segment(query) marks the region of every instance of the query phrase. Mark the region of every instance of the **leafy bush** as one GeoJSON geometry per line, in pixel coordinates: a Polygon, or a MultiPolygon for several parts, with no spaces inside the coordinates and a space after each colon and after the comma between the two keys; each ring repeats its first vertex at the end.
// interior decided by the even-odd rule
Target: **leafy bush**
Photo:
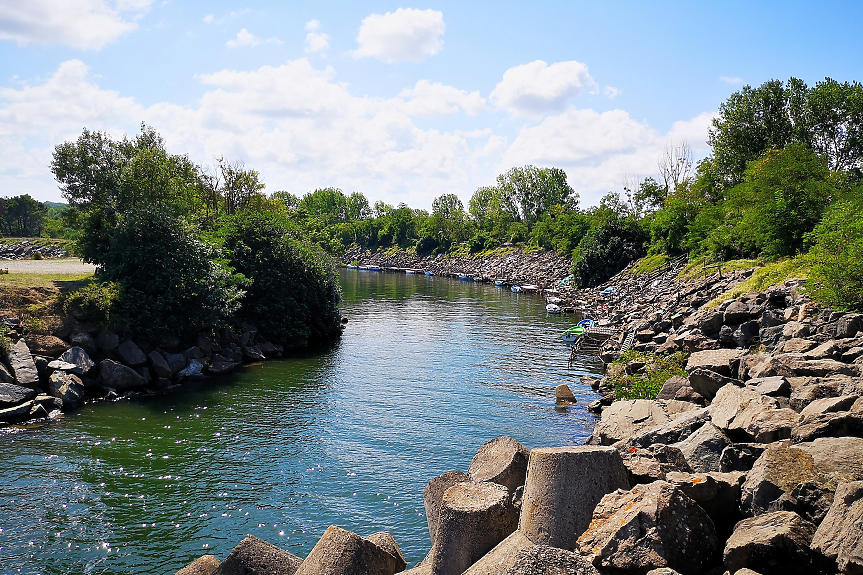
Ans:
{"type": "Polygon", "coordinates": [[[822,303],[839,309],[858,311],[863,310],[863,200],[857,198],[835,203],[825,215],[823,219],[807,238],[808,242],[813,244],[809,256],[812,266],[808,284],[813,297],[822,303]]]}
{"type": "Polygon", "coordinates": [[[116,315],[132,332],[156,339],[169,335],[192,333],[204,328],[220,325],[236,311],[244,293],[241,289],[243,280],[215,261],[213,248],[201,240],[197,231],[165,206],[157,204],[131,209],[118,218],[117,224],[106,230],[107,245],[99,250],[101,258],[93,261],[101,267],[98,274],[100,281],[119,283],[122,287],[112,306],[116,315]]]}
{"type": "Polygon", "coordinates": [[[614,387],[616,398],[625,400],[638,399],[655,399],[665,382],[673,376],[686,377],[685,366],[688,359],[688,354],[684,352],[676,352],[669,354],[654,354],[629,350],[612,364],[626,365],[634,361],[644,363],[643,373],[629,375],[624,371],[614,377],[609,378],[609,383],[614,387]]]}
{"type": "Polygon", "coordinates": [[[243,303],[242,318],[254,324],[263,332],[288,347],[303,347],[312,341],[332,336],[340,332],[340,317],[337,306],[341,296],[332,259],[318,247],[296,239],[286,219],[274,213],[264,212],[255,213],[245,212],[223,219],[219,233],[226,253],[232,266],[252,282],[243,303]]]}
{"type": "Polygon", "coordinates": [[[114,282],[93,281],[85,286],[65,295],[63,302],[63,309],[66,314],[70,313],[74,307],[81,310],[90,322],[103,326],[111,326],[116,307],[121,298],[122,284],[114,282]]]}
{"type": "Polygon", "coordinates": [[[647,235],[634,220],[627,218],[611,217],[605,223],[587,232],[574,252],[573,257],[574,262],[573,269],[574,281],[580,287],[595,287],[613,276],[631,262],[645,255],[644,243],[648,239],[647,235]]]}

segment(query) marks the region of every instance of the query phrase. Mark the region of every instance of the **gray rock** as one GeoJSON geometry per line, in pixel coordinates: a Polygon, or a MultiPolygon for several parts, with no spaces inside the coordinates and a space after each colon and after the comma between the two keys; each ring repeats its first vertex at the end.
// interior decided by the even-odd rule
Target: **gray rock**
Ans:
{"type": "Polygon", "coordinates": [[[673,444],[685,439],[710,420],[708,408],[702,408],[684,414],[680,417],[659,426],[640,431],[630,439],[625,441],[637,447],[648,447],[653,444],[673,444]]]}
{"type": "Polygon", "coordinates": [[[803,519],[795,513],[786,511],[776,511],[739,522],[726,545],[723,556],[725,566],[732,572],[745,568],[755,570],[760,573],[784,573],[790,575],[808,575],[826,573],[826,563],[818,554],[813,552],[809,546],[816,529],[815,525],[803,519]]]}
{"type": "Polygon", "coordinates": [[[624,441],[615,445],[628,472],[628,477],[630,485],[649,483],[658,480],[665,480],[668,473],[675,472],[692,472],[691,468],[683,454],[678,448],[660,444],[653,444],[646,448],[640,448],[628,445],[624,441]]]}
{"type": "Polygon", "coordinates": [[[733,472],[737,471],[746,472],[750,471],[757,460],[765,450],[765,445],[742,443],[738,443],[729,446],[724,449],[720,458],[720,466],[722,472],[733,472]]]}
{"type": "Polygon", "coordinates": [[[5,408],[22,403],[33,398],[37,392],[33,389],[8,383],[0,383],[0,407],[5,408]]]}
{"type": "Polygon", "coordinates": [[[262,353],[267,356],[276,356],[284,351],[284,347],[268,342],[264,341],[257,344],[262,353]]]}
{"type": "Polygon", "coordinates": [[[233,549],[226,559],[218,567],[212,575],[295,575],[302,562],[300,558],[269,543],[251,535],[247,535],[245,539],[233,549]]]}
{"type": "Polygon", "coordinates": [[[8,356],[8,362],[15,379],[15,383],[21,386],[36,389],[39,385],[39,377],[35,362],[34,362],[29,349],[25,341],[21,339],[10,348],[8,356]]]}
{"type": "Polygon", "coordinates": [[[529,450],[512,437],[502,436],[485,443],[474,456],[469,466],[468,473],[472,480],[477,482],[488,481],[505,486],[512,492],[524,485],[528,464],[529,450]]]}
{"type": "Polygon", "coordinates": [[[809,351],[818,346],[816,341],[809,339],[793,338],[783,343],[781,347],[781,352],[786,353],[804,353],[809,351]]]}
{"type": "Polygon", "coordinates": [[[559,384],[555,389],[555,398],[556,404],[562,405],[576,403],[576,399],[573,393],[570,388],[567,384],[559,384]]]}
{"type": "Polygon", "coordinates": [[[779,409],[780,405],[776,399],[762,395],[749,389],[728,385],[720,389],[709,409],[711,420],[714,424],[733,440],[747,441],[753,438],[749,428],[760,414],[766,411],[779,409]]]}
{"type": "Polygon", "coordinates": [[[837,321],[836,328],[836,339],[842,339],[855,336],[857,332],[863,330],[863,314],[846,314],[837,321]]]}
{"type": "Polygon", "coordinates": [[[205,365],[200,361],[196,359],[189,359],[186,367],[176,374],[179,377],[203,377],[202,371],[205,365]]]}
{"type": "Polygon", "coordinates": [[[3,409],[0,409],[0,422],[16,423],[27,420],[35,402],[31,400],[16,406],[3,409]]]}
{"type": "Polygon", "coordinates": [[[257,346],[242,346],[241,348],[244,357],[250,361],[261,361],[267,359],[257,346]]]}
{"type": "Polygon", "coordinates": [[[699,351],[694,353],[689,357],[686,368],[687,374],[691,374],[696,369],[704,369],[715,372],[728,377],[735,375],[736,369],[734,369],[741,358],[749,352],[745,350],[720,349],[716,350],[699,351]]]}
{"type": "Polygon", "coordinates": [[[118,353],[124,363],[132,367],[139,367],[145,365],[147,362],[147,357],[136,343],[130,340],[128,340],[119,344],[117,348],[118,353]]]}
{"type": "Polygon", "coordinates": [[[710,336],[718,332],[722,326],[723,320],[723,314],[720,312],[710,312],[697,322],[697,326],[703,334],[710,336]]]}
{"type": "Polygon", "coordinates": [[[723,322],[727,325],[738,324],[750,318],[749,306],[739,301],[733,301],[725,310],[723,317],[723,322]]]}
{"type": "Polygon", "coordinates": [[[182,354],[167,353],[162,355],[170,368],[172,375],[177,373],[186,367],[187,362],[187,358],[182,354]]]}
{"type": "Polygon", "coordinates": [[[774,397],[788,397],[791,391],[791,387],[787,379],[782,376],[770,377],[751,379],[746,382],[746,386],[763,395],[774,397]]]}
{"type": "Polygon", "coordinates": [[[63,403],[62,399],[45,394],[41,394],[36,396],[34,400],[36,404],[39,404],[43,406],[49,414],[56,410],[61,410],[63,407],[63,403]]]}
{"type": "Polygon", "coordinates": [[[152,351],[148,356],[151,368],[157,377],[170,379],[174,372],[171,367],[162,355],[162,354],[157,351],[152,351]]]}
{"type": "Polygon", "coordinates": [[[817,529],[811,543],[812,549],[834,560],[842,573],[852,575],[863,573],[863,481],[841,483],[837,488],[833,502],[828,513],[817,529]]]}
{"type": "Polygon", "coordinates": [[[746,432],[757,443],[771,443],[790,438],[794,428],[798,423],[800,415],[792,409],[784,408],[771,410],[760,412],[746,428],[746,432]]]}
{"type": "Polygon", "coordinates": [[[680,450],[693,470],[701,473],[722,471],[720,461],[723,450],[732,443],[716,426],[708,422],[684,440],[672,446],[680,450]]]}
{"type": "Polygon", "coordinates": [[[774,349],[781,344],[784,338],[783,332],[784,328],[784,325],[777,325],[779,326],[767,327],[762,326],[759,332],[759,337],[762,343],[769,349],[774,349]]]}
{"type": "Polygon", "coordinates": [[[85,375],[96,366],[95,362],[91,360],[86,350],[77,346],[69,349],[62,354],[57,359],[60,361],[77,366],[81,371],[81,375],[85,375]]]}
{"type": "Polygon", "coordinates": [[[706,402],[705,398],[691,387],[687,379],[677,376],[673,376],[666,381],[656,398],[658,400],[673,400],[690,402],[700,406],[704,406],[706,402]]]}
{"type": "Polygon", "coordinates": [[[726,385],[731,385],[742,386],[743,384],[738,379],[727,377],[716,372],[701,368],[694,368],[688,375],[688,380],[691,387],[699,394],[709,400],[713,400],[719,390],[726,385]]]}
{"type": "Polygon", "coordinates": [[[795,511],[819,523],[830,506],[837,482],[863,480],[863,439],[850,437],[820,438],[813,441],[792,446],[772,446],[764,451],[748,474],[741,493],[741,510],[745,516],[759,515],[778,508],[795,511]]]}
{"type": "Polygon", "coordinates": [[[239,362],[232,362],[217,354],[213,359],[211,364],[208,368],[209,373],[215,375],[219,375],[231,372],[238,366],[242,364],[239,362]]]}
{"type": "Polygon", "coordinates": [[[505,571],[505,575],[552,575],[556,574],[577,575],[600,575],[596,568],[578,554],[570,551],[542,545],[532,545],[518,552],[514,560],[514,564],[505,571]]]}
{"type": "Polygon", "coordinates": [[[708,514],[716,527],[720,540],[725,540],[731,535],[734,525],[742,518],[739,507],[741,485],[745,479],[745,474],[741,472],[723,473],[686,473],[674,472],[668,474],[667,481],[675,486],[700,505],[708,514]]]}
{"type": "Polygon", "coordinates": [[[59,359],[56,359],[48,363],[47,368],[52,372],[57,371],[61,371],[71,373],[79,376],[83,376],[83,371],[78,365],[67,362],[59,359]]]}
{"type": "Polygon", "coordinates": [[[105,359],[100,364],[100,375],[104,386],[112,388],[118,391],[125,391],[142,387],[146,382],[143,377],[131,368],[113,360],[105,359]]]}
{"type": "Polygon", "coordinates": [[[15,380],[14,376],[8,368],[4,363],[0,362],[0,382],[5,383],[10,383],[14,384],[15,380]]]}
{"type": "MultiPolygon", "coordinates": [[[[335,526],[330,526],[325,531],[321,538],[296,570],[296,575],[331,575],[342,574],[391,575],[395,573],[396,560],[390,553],[356,534],[335,526]]],[[[285,571],[276,571],[280,574],[285,571]]]]}
{"type": "Polygon", "coordinates": [[[109,331],[101,331],[96,339],[96,345],[98,349],[107,352],[117,349],[119,342],[119,336],[113,332],[109,331]]]}
{"type": "Polygon", "coordinates": [[[221,563],[218,558],[212,555],[203,555],[191,563],[179,570],[175,575],[212,575],[221,563]]]}
{"type": "Polygon", "coordinates": [[[785,339],[804,338],[810,335],[811,329],[809,325],[798,321],[790,321],[783,326],[783,335],[785,339]]]}
{"type": "Polygon", "coordinates": [[[618,441],[629,438],[642,429],[653,428],[671,421],[662,405],[654,401],[639,399],[638,400],[618,401],[614,403],[602,412],[601,420],[594,429],[593,436],[597,439],[599,444],[609,446],[618,441]]]}
{"type": "Polygon", "coordinates": [[[802,422],[793,428],[791,438],[793,443],[811,442],[816,439],[826,437],[863,437],[863,413],[859,412],[845,411],[847,412],[830,412],[821,414],[802,422]]]}
{"type": "Polygon", "coordinates": [[[80,407],[83,403],[85,398],[84,385],[80,378],[73,374],[60,371],[52,373],[49,379],[49,388],[51,395],[61,400],[63,404],[64,409],[80,407]]]}
{"type": "Polygon", "coordinates": [[[217,343],[206,336],[202,334],[197,337],[197,346],[208,356],[221,350],[221,346],[217,343]]]}
{"type": "Polygon", "coordinates": [[[193,346],[185,350],[182,355],[188,359],[194,359],[201,360],[207,356],[206,352],[201,348],[197,346],[193,346]]]}
{"type": "Polygon", "coordinates": [[[594,511],[590,526],[578,540],[579,552],[604,572],[643,573],[655,568],[668,567],[684,573],[703,573],[710,564],[718,549],[718,538],[712,521],[701,507],[679,489],[664,481],[657,481],[648,485],[639,485],[628,491],[619,490],[604,497],[594,511]]]}
{"type": "Polygon", "coordinates": [[[69,341],[72,346],[82,348],[87,354],[94,355],[97,353],[97,348],[93,337],[88,333],[84,331],[79,331],[72,333],[69,337],[69,341]]]}
{"type": "Polygon", "coordinates": [[[800,414],[804,420],[811,420],[824,413],[831,413],[849,410],[858,399],[858,395],[843,395],[845,396],[825,398],[813,401],[803,409],[800,414]]]}

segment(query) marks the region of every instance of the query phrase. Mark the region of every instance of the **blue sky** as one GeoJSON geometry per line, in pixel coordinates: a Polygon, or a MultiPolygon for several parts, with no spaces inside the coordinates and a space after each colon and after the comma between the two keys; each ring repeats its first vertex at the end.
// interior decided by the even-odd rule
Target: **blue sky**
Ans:
{"type": "Polygon", "coordinates": [[[706,130],[720,103],[745,83],[756,85],[771,78],[799,77],[812,84],[826,76],[839,80],[863,80],[863,35],[859,34],[863,5],[851,2],[654,2],[437,2],[423,5],[385,2],[192,2],[141,0],[0,0],[0,196],[27,193],[45,201],[61,199],[47,166],[54,145],[77,136],[82,128],[132,134],[143,120],[163,134],[170,150],[208,166],[220,155],[260,171],[268,191],[286,190],[299,194],[327,185],[364,193],[370,198],[428,209],[434,196],[454,191],[466,203],[473,191],[510,167],[529,163],[564,168],[585,206],[595,204],[604,192],[621,189],[625,178],[653,176],[663,147],[687,140],[697,157],[707,155],[706,130]]]}

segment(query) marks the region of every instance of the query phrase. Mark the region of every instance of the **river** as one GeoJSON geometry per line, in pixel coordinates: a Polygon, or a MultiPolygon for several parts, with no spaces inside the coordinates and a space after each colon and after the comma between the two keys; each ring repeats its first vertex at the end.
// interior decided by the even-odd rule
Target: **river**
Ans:
{"type": "Polygon", "coordinates": [[[421,494],[428,479],[455,468],[466,471],[473,454],[486,440],[508,434],[529,447],[581,444],[595,423],[585,406],[597,396],[578,380],[580,375],[596,375],[600,364],[589,362],[567,367],[568,348],[559,335],[573,320],[545,315],[543,299],[492,286],[434,277],[342,270],[343,312],[350,320],[341,340],[321,351],[245,367],[232,375],[187,384],[165,395],[83,407],[58,422],[36,428],[0,432],[0,573],[87,574],[130,573],[170,574],[204,553],[224,558],[248,532],[305,558],[326,527],[333,523],[365,536],[380,530],[392,532],[410,566],[423,558],[430,545],[421,494]],[[572,387],[579,404],[567,410],[554,407],[554,386],[566,382],[572,387]]]}

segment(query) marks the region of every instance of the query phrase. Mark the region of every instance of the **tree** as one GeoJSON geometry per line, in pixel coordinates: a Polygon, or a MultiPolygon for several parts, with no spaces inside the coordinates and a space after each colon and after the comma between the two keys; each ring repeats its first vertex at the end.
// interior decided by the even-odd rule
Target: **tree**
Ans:
{"type": "Polygon", "coordinates": [[[828,159],[828,168],[833,171],[855,171],[859,178],[863,163],[863,86],[857,82],[840,84],[831,78],[827,78],[808,91],[802,106],[795,107],[797,125],[805,127],[801,132],[799,140],[808,145],[820,155],[828,159]]]}
{"type": "Polygon", "coordinates": [[[863,202],[860,194],[862,190],[858,189],[846,199],[836,202],[827,212],[822,220],[807,237],[807,241],[812,247],[808,257],[813,267],[808,282],[814,297],[823,304],[834,308],[855,311],[863,311],[863,202]]]}
{"type": "Polygon", "coordinates": [[[666,145],[658,163],[658,168],[664,184],[665,195],[672,193],[683,183],[690,179],[693,165],[693,158],[691,149],[685,139],[677,147],[672,144],[666,145]]]}
{"type": "Polygon", "coordinates": [[[515,167],[497,177],[497,187],[499,191],[513,206],[517,205],[519,219],[525,223],[529,229],[541,216],[547,209],[554,205],[562,205],[577,209],[578,203],[578,196],[568,184],[566,174],[563,170],[556,168],[538,168],[530,164],[521,168],[515,167]]]}
{"type": "Polygon", "coordinates": [[[4,235],[22,237],[37,237],[42,234],[43,226],[48,215],[49,209],[46,205],[34,199],[29,194],[0,200],[0,214],[2,214],[2,231],[4,235]]]}
{"type": "Polygon", "coordinates": [[[580,287],[595,287],[620,271],[631,262],[645,255],[644,243],[648,238],[644,231],[640,229],[634,218],[621,218],[615,214],[598,226],[589,230],[581,240],[573,255],[573,267],[574,283],[580,287]]]}

